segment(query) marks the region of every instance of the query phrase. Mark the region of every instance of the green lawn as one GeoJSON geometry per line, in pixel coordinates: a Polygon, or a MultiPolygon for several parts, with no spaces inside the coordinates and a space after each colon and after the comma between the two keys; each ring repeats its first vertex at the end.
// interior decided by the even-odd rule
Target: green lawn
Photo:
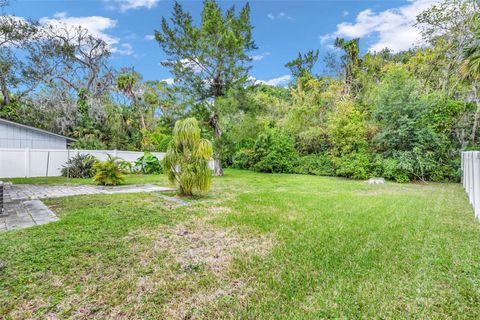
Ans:
{"type": "MultiPolygon", "coordinates": [[[[393,184],[370,186],[363,182],[314,176],[261,174],[227,169],[225,177],[215,179],[210,195],[192,200],[192,206],[179,207],[153,194],[105,195],[75,197],[47,200],[62,218],[59,222],[24,230],[0,233],[0,258],[6,265],[0,272],[0,319],[65,319],[321,319],[325,318],[362,319],[380,318],[385,319],[480,319],[480,229],[460,184],[393,184]]],[[[147,178],[147,182],[164,181],[147,178]]]]}

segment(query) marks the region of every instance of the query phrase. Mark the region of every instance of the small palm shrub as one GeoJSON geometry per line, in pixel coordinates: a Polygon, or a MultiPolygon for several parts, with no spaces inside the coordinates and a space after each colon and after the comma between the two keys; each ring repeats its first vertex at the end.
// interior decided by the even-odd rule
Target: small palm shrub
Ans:
{"type": "Polygon", "coordinates": [[[96,160],[93,156],[86,154],[77,154],[77,155],[69,159],[66,164],[62,166],[61,175],[65,177],[76,178],[91,178],[94,174],[93,166],[94,166],[96,160]]]}
{"type": "Polygon", "coordinates": [[[162,172],[161,165],[159,159],[149,152],[145,152],[144,155],[138,158],[135,163],[135,167],[138,168],[139,171],[144,174],[158,174],[162,172]]]}
{"type": "Polygon", "coordinates": [[[213,150],[211,142],[205,139],[200,139],[200,129],[196,118],[186,118],[188,119],[176,121],[173,132],[174,136],[167,150],[167,154],[163,160],[164,171],[168,176],[170,183],[177,183],[179,187],[178,193],[183,196],[191,196],[194,189],[205,192],[209,190],[212,175],[209,166],[209,162],[212,158],[213,150]]]}
{"type": "Polygon", "coordinates": [[[121,159],[108,155],[107,161],[97,161],[94,166],[95,175],[94,180],[97,184],[101,185],[110,186],[114,186],[120,184],[124,182],[124,171],[121,165],[121,159]]]}

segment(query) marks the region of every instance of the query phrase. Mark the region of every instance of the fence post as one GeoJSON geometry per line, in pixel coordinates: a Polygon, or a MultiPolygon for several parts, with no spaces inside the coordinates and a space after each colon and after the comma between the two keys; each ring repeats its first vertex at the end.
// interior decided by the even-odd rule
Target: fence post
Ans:
{"type": "Polygon", "coordinates": [[[48,150],[47,153],[47,157],[46,172],[46,176],[47,178],[49,174],[49,170],[50,156],[50,150],[48,150]]]}
{"type": "Polygon", "coordinates": [[[469,153],[470,152],[466,151],[464,153],[464,170],[463,174],[464,178],[464,189],[468,197],[469,187],[469,165],[470,160],[469,157],[469,153]]]}
{"type": "Polygon", "coordinates": [[[25,148],[24,151],[24,165],[25,173],[24,171],[25,177],[29,177],[30,175],[30,150],[29,148],[25,148]]]}
{"type": "Polygon", "coordinates": [[[468,192],[470,204],[473,205],[473,189],[474,185],[473,176],[473,165],[474,157],[473,159],[474,153],[473,151],[469,151],[468,154],[468,176],[467,174],[468,180],[468,192]]]}
{"type": "Polygon", "coordinates": [[[475,218],[480,216],[480,163],[480,152],[476,152],[474,153],[473,164],[474,168],[473,173],[473,183],[474,187],[473,200],[473,205],[475,214],[475,218]]]}

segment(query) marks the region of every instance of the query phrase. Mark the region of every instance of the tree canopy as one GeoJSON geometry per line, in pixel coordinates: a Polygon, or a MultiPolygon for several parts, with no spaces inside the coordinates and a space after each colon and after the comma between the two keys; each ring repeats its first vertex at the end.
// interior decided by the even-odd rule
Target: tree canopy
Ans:
{"type": "MultiPolygon", "coordinates": [[[[185,167],[206,159],[207,140],[212,141],[216,175],[221,175],[225,166],[269,172],[333,175],[359,179],[380,176],[400,182],[413,181],[458,181],[461,150],[479,149],[480,95],[480,8],[477,0],[444,0],[433,5],[418,15],[415,26],[422,36],[422,45],[400,52],[385,48],[378,52],[362,52],[363,39],[335,39],[333,50],[315,49],[299,54],[278,68],[288,68],[294,80],[284,88],[253,80],[251,54],[257,48],[248,3],[237,11],[213,0],[206,0],[198,21],[178,3],[174,3],[171,15],[163,17],[154,37],[165,57],[161,65],[172,74],[173,82],[146,79],[131,66],[113,68],[109,44],[82,28],[53,23],[45,24],[5,14],[0,18],[0,117],[9,119],[78,138],[77,148],[103,148],[169,152],[171,177],[178,182],[174,167],[183,160],[185,167]],[[199,151],[199,159],[189,158],[199,151]]],[[[189,185],[203,191],[208,180],[193,183],[189,185]]],[[[8,6],[5,0],[0,5],[7,12],[8,6]]],[[[193,189],[185,187],[186,194],[193,189]]]]}

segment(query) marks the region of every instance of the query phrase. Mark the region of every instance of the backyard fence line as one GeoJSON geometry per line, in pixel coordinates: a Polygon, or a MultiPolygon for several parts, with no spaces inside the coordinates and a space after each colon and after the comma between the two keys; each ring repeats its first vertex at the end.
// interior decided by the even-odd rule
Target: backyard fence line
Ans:
{"type": "MultiPolygon", "coordinates": [[[[0,148],[0,178],[35,177],[60,176],[62,166],[71,158],[79,154],[88,154],[93,156],[98,159],[103,161],[107,159],[108,155],[118,157],[126,161],[133,162],[143,155],[143,152],[115,150],[84,150],[62,149],[46,149],[0,148]]],[[[165,155],[165,153],[159,152],[152,152],[160,161],[165,155]]]]}
{"type": "Polygon", "coordinates": [[[475,213],[475,217],[480,218],[480,151],[466,151],[461,153],[462,184],[468,196],[469,201],[473,208],[475,213]]]}

